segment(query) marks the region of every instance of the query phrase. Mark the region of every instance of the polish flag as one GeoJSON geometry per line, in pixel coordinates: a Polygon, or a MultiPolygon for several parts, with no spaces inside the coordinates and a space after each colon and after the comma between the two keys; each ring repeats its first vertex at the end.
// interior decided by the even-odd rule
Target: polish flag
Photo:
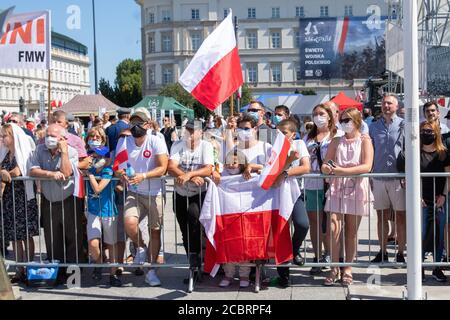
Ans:
{"type": "Polygon", "coordinates": [[[229,15],[205,40],[180,78],[179,83],[194,97],[207,108],[212,111],[229,98],[243,83],[242,71],[232,18],[232,12],[231,9],[229,15]]]}
{"type": "Polygon", "coordinates": [[[200,221],[204,227],[208,240],[205,257],[205,271],[209,273],[214,277],[219,269],[220,264],[247,262],[251,260],[265,260],[274,258],[277,265],[293,259],[292,243],[288,221],[297,200],[300,195],[300,189],[296,179],[287,180],[279,187],[265,191],[258,187],[258,176],[246,181],[239,175],[235,176],[223,177],[219,186],[209,180],[209,185],[200,216],[200,221]]]}
{"type": "Polygon", "coordinates": [[[266,190],[270,189],[277,178],[282,173],[291,148],[291,143],[281,131],[277,129],[277,136],[275,141],[272,147],[272,151],[271,155],[262,172],[259,181],[259,185],[262,189],[266,190]]]}
{"type": "Polygon", "coordinates": [[[349,24],[350,20],[348,16],[343,18],[337,18],[336,29],[334,47],[334,52],[337,54],[342,55],[344,54],[345,46],[349,29],[349,24]]]}
{"type": "Polygon", "coordinates": [[[113,171],[121,170],[125,170],[127,168],[128,158],[128,154],[127,147],[126,138],[121,138],[118,142],[116,149],[115,160],[113,166],[113,171]]]}
{"type": "Polygon", "coordinates": [[[73,196],[83,199],[85,196],[85,189],[84,180],[82,175],[80,171],[77,167],[76,165],[72,164],[72,168],[74,177],[74,191],[73,196]]]}

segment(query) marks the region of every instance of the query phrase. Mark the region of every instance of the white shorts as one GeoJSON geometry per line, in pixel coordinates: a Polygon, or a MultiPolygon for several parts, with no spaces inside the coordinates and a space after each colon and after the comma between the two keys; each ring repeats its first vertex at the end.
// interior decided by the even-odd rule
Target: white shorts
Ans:
{"type": "Polygon", "coordinates": [[[380,180],[374,179],[373,182],[374,210],[387,210],[391,208],[395,211],[406,211],[406,193],[404,188],[402,188],[401,184],[399,179],[380,180]]]}
{"type": "MultiPolygon", "coordinates": [[[[119,239],[123,242],[123,235],[122,238],[118,238],[119,221],[119,217],[101,217],[88,213],[87,220],[88,220],[87,227],[87,233],[88,241],[95,239],[102,239],[103,235],[103,240],[106,244],[113,245],[117,243],[119,239]]],[[[121,229],[123,230],[123,225],[121,229]]]]}

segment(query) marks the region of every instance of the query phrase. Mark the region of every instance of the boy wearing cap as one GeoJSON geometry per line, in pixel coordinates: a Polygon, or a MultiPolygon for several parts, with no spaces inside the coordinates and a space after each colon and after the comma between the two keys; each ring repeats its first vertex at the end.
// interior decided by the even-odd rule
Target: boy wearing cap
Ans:
{"type": "MultiPolygon", "coordinates": [[[[93,158],[93,165],[88,171],[89,182],[88,187],[88,191],[87,232],[89,244],[89,252],[92,259],[95,263],[102,263],[102,252],[101,248],[102,238],[109,252],[111,263],[116,263],[118,258],[117,240],[118,212],[115,203],[115,195],[114,190],[115,184],[112,180],[114,174],[111,165],[111,161],[108,147],[101,146],[90,150],[93,158]]],[[[110,283],[112,287],[119,287],[123,284],[116,274],[116,268],[111,268],[110,283]]],[[[102,279],[102,268],[95,268],[93,274],[93,279],[98,281],[102,279]]]]}

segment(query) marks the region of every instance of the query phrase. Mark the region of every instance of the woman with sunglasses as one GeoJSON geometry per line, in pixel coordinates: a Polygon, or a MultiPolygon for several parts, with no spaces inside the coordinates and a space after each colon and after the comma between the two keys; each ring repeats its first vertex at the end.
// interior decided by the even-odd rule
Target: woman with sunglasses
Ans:
{"type": "MultiPolygon", "coordinates": [[[[446,198],[444,194],[446,182],[446,178],[423,177],[422,180],[422,211],[423,221],[422,228],[423,252],[433,252],[434,262],[441,262],[444,248],[444,240],[446,213],[446,198]]],[[[442,142],[439,125],[437,121],[426,121],[421,123],[420,128],[421,150],[420,154],[421,158],[421,172],[450,172],[450,156],[442,142]]],[[[440,267],[433,268],[432,274],[436,281],[444,283],[447,279],[440,267]]]]}
{"type": "MultiPolygon", "coordinates": [[[[356,108],[351,108],[342,112],[339,122],[345,135],[334,139],[330,145],[322,167],[322,172],[329,175],[344,176],[340,178],[332,178],[326,195],[327,199],[324,211],[330,212],[331,248],[332,262],[339,262],[341,232],[343,236],[345,254],[345,263],[352,263],[355,257],[357,249],[357,234],[360,223],[363,216],[368,216],[370,212],[370,203],[373,197],[371,192],[368,178],[354,178],[349,176],[369,173],[372,168],[374,151],[370,137],[360,135],[360,130],[362,123],[361,113],[356,108]]],[[[323,285],[329,286],[334,284],[339,279],[339,267],[332,267],[323,285]]],[[[347,287],[353,283],[352,267],[343,267],[342,284],[347,287]]]]}

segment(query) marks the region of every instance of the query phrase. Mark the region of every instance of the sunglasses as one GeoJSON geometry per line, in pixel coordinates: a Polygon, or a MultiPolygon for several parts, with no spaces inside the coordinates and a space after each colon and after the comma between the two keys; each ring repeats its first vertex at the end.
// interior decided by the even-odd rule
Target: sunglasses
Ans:
{"type": "Polygon", "coordinates": [[[342,124],[346,124],[352,121],[352,119],[351,118],[347,118],[345,119],[341,119],[339,122],[342,124]]]}
{"type": "Polygon", "coordinates": [[[11,123],[18,124],[18,121],[16,120],[9,120],[8,123],[11,123]]]}
{"type": "Polygon", "coordinates": [[[252,129],[253,128],[238,128],[238,130],[244,131],[248,131],[252,129]]]}
{"type": "Polygon", "coordinates": [[[246,111],[251,112],[258,112],[262,110],[258,109],[249,109],[246,111]]]}

